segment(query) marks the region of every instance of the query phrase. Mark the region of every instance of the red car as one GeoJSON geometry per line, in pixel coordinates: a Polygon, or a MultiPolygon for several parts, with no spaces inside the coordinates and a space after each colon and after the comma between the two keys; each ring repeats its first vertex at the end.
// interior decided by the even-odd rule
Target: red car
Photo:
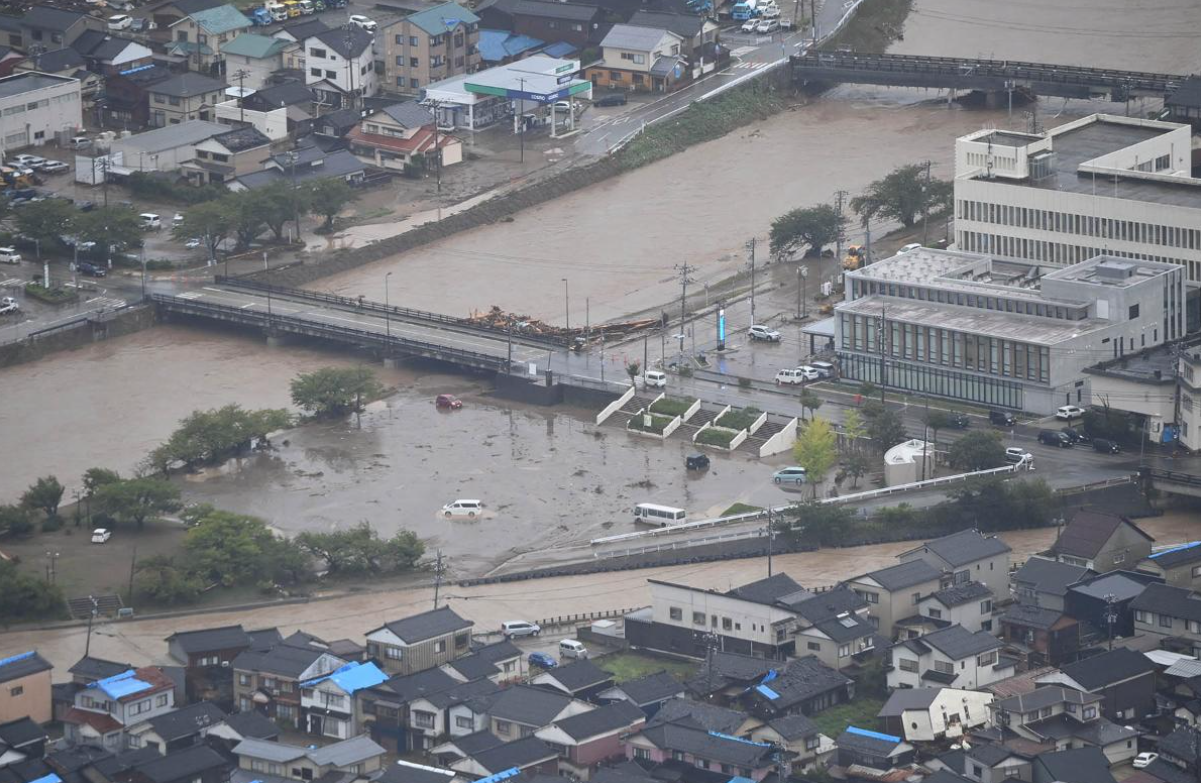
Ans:
{"type": "Polygon", "coordinates": [[[462,401],[450,394],[439,394],[436,399],[436,406],[439,408],[445,408],[455,410],[462,408],[462,401]]]}

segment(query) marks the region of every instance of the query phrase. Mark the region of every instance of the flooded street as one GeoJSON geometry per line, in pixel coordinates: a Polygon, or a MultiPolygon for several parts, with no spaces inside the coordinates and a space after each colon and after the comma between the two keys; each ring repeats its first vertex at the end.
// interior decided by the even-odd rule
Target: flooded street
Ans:
{"type": "Polygon", "coordinates": [[[515,221],[483,227],[426,247],[313,283],[317,290],[384,300],[384,275],[395,272],[390,289],[391,302],[460,316],[492,305],[561,323],[566,317],[563,277],[568,279],[572,323],[583,323],[586,306],[593,324],[656,307],[680,295],[675,265],[686,263],[696,268],[693,277],[699,286],[722,279],[747,264],[745,245],[753,235],[765,241],[771,220],[792,208],[831,202],[839,188],[854,194],[898,165],[933,160],[935,176],[950,176],[954,138],[988,124],[1004,124],[1004,113],[950,107],[916,91],[840,89],[810,104],[516,216],[515,221]]]}

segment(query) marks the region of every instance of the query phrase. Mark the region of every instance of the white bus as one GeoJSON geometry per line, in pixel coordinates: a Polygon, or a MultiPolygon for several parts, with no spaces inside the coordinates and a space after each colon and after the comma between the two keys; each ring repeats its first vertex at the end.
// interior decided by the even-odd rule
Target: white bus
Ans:
{"type": "Polygon", "coordinates": [[[635,522],[659,526],[681,524],[686,521],[686,511],[682,509],[649,503],[636,504],[634,511],[635,522]]]}

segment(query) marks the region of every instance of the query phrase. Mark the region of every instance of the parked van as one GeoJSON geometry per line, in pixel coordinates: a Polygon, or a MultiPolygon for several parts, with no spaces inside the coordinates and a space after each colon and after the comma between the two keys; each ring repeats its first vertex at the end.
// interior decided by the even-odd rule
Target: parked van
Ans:
{"type": "Polygon", "coordinates": [[[144,230],[158,230],[162,228],[161,218],[158,214],[152,213],[143,213],[139,215],[141,228],[144,230]]]}
{"type": "Polygon", "coordinates": [[[823,379],[831,379],[836,377],[837,373],[836,367],[832,363],[821,361],[812,361],[807,365],[818,371],[818,372],[823,379]]]}
{"type": "Polygon", "coordinates": [[[1092,444],[1095,451],[1102,453],[1113,454],[1117,454],[1121,452],[1120,446],[1116,443],[1107,439],[1095,438],[1092,444]]]}
{"type": "Polygon", "coordinates": [[[993,410],[989,410],[989,422],[994,425],[1011,427],[1015,425],[1016,420],[1012,413],[993,410]]]}
{"type": "Polygon", "coordinates": [[[91,147],[92,140],[85,136],[76,136],[71,138],[68,144],[68,148],[77,150],[91,147]]]}
{"type": "Polygon", "coordinates": [[[538,636],[542,630],[538,624],[526,621],[515,620],[502,622],[501,631],[502,635],[507,638],[527,636],[538,636]]]}
{"type": "Polygon", "coordinates": [[[686,521],[686,510],[649,503],[643,503],[635,506],[634,515],[635,522],[663,526],[681,524],[686,521]]]}
{"type": "Polygon", "coordinates": [[[566,658],[587,659],[590,654],[584,644],[577,640],[573,639],[565,639],[560,641],[559,646],[560,659],[566,658]]]}
{"type": "Polygon", "coordinates": [[[643,375],[643,384],[645,388],[664,388],[667,384],[667,376],[665,372],[654,370],[648,370],[643,375]]]}
{"type": "Polygon", "coordinates": [[[469,518],[474,518],[483,513],[483,502],[477,499],[458,499],[453,502],[447,504],[442,507],[443,516],[448,518],[456,516],[465,516],[469,518]]]}
{"type": "Polygon", "coordinates": [[[13,247],[0,247],[0,263],[11,264],[19,264],[22,260],[20,255],[13,247]]]}
{"type": "Polygon", "coordinates": [[[811,366],[803,366],[797,368],[783,369],[777,372],[775,379],[777,385],[789,384],[794,385],[816,380],[821,378],[820,372],[811,366]]]}

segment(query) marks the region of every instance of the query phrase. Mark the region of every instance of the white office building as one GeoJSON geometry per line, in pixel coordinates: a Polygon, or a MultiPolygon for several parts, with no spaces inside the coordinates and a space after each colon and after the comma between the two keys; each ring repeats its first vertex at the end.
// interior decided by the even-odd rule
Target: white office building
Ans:
{"type": "MultiPolygon", "coordinates": [[[[955,154],[955,246],[957,250],[986,253],[997,259],[1030,261],[1044,265],[1063,266],[1082,262],[1099,255],[1182,264],[1191,283],[1201,282],[1201,180],[1191,177],[1191,131],[1188,125],[1098,114],[1059,126],[1041,135],[986,129],[957,139],[955,154]]],[[[1169,341],[1182,335],[1177,332],[1168,334],[1169,341]]]]}
{"type": "Polygon", "coordinates": [[[982,254],[919,248],[845,274],[847,299],[835,308],[835,343],[843,377],[953,399],[1046,415],[1065,404],[1088,405],[1091,399],[1085,367],[1155,346],[1184,333],[1184,269],[1177,264],[1099,256],[1067,267],[1002,261],[982,254]]]}
{"type": "Polygon", "coordinates": [[[0,152],[6,155],[28,146],[48,143],[54,139],[56,133],[82,128],[81,82],[77,79],[31,71],[0,78],[0,152]]]}

